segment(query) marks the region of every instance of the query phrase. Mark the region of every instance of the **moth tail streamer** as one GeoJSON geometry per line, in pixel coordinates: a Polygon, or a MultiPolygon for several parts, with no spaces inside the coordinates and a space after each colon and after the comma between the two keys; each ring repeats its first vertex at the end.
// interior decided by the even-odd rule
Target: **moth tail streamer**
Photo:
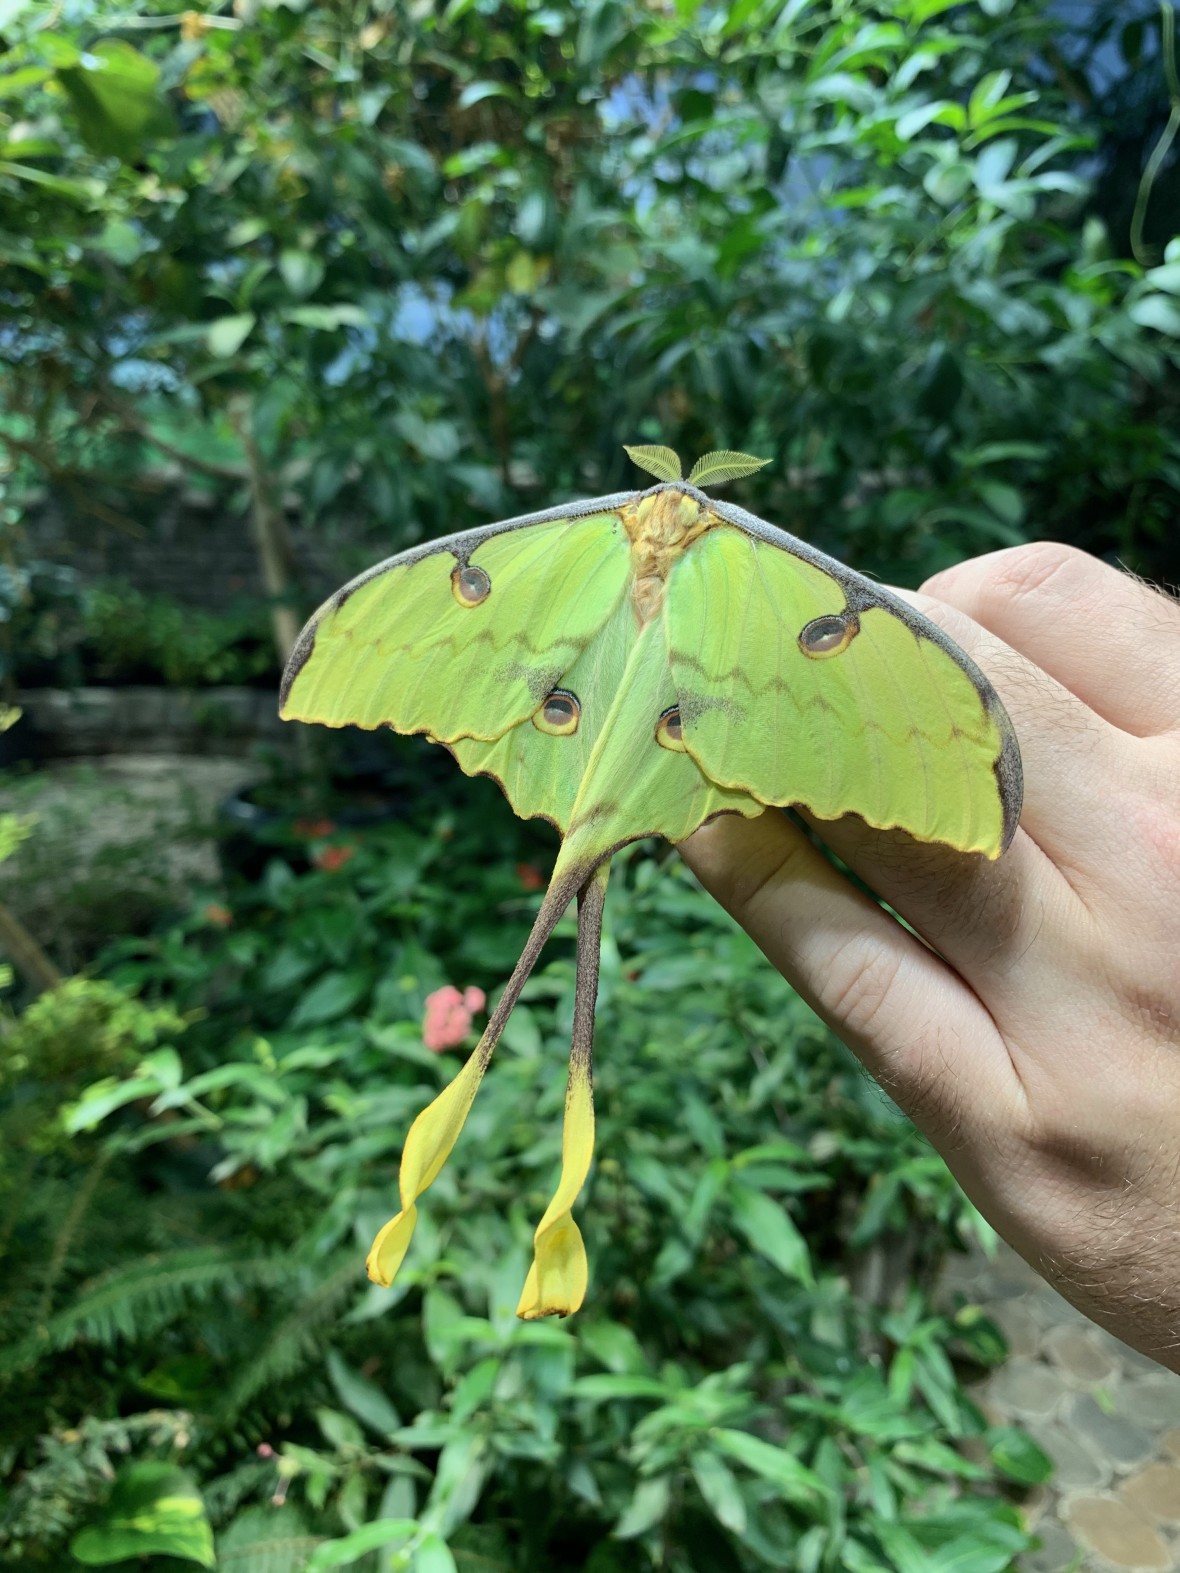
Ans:
{"type": "Polygon", "coordinates": [[[594,1017],[599,975],[602,918],[610,865],[608,857],[597,868],[578,893],[578,932],[574,1018],[562,1142],[562,1169],[557,1189],[534,1235],[534,1258],[515,1314],[528,1320],[573,1314],[582,1305],[588,1282],[587,1258],[581,1233],[571,1210],[586,1180],[593,1154],[595,1131],[592,1062],[594,1017]]]}
{"type": "MultiPolygon", "coordinates": [[[[595,862],[573,857],[567,841],[561,849],[550,884],[518,962],[493,1011],[478,1045],[452,1081],[415,1119],[404,1144],[399,1173],[400,1212],[380,1229],[365,1260],[369,1277],[380,1286],[388,1288],[399,1270],[411,1240],[417,1217],[416,1202],[437,1178],[457,1141],[498,1040],[547,940],[578,890],[593,879],[595,862]]],[[[598,958],[595,953],[594,974],[596,987],[598,958]]],[[[579,942],[579,988],[582,949],[579,942]]],[[[601,924],[601,900],[597,920],[601,924]]]]}

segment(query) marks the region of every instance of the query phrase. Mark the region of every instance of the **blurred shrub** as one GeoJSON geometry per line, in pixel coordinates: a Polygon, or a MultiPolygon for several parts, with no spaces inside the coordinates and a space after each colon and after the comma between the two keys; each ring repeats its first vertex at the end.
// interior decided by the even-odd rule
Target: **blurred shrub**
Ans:
{"type": "MultiPolygon", "coordinates": [[[[282,494],[329,531],[346,519],[391,546],[575,493],[610,491],[631,478],[620,443],[658,436],[688,455],[728,446],[775,457],[747,494],[758,511],[871,569],[916,578],[961,556],[1036,535],[1057,536],[1162,572],[1180,490],[1175,388],[1177,257],[1121,258],[1086,193],[1102,113],[1061,65],[1062,19],[1048,0],[949,5],[940,0],[758,0],[731,6],[587,0],[559,8],[534,0],[397,9],[242,3],[230,13],[165,13],[85,0],[63,22],[45,8],[16,6],[0,54],[0,122],[8,139],[0,185],[10,335],[0,338],[2,421],[17,474],[45,476],[78,507],[109,516],[138,470],[165,462],[225,487],[232,506],[282,494]]],[[[1154,15],[1124,36],[1127,63],[1164,78],[1148,47],[1154,15]]]]}
{"type": "Polygon", "coordinates": [[[85,680],[113,683],[164,683],[175,686],[195,687],[275,681],[275,656],[264,614],[259,607],[244,606],[215,613],[187,606],[163,596],[145,594],[116,581],[90,588],[85,592],[76,659],[85,680]]]}
{"type": "Polygon", "coordinates": [[[182,688],[276,682],[275,657],[263,608],[244,603],[217,613],[186,605],[167,596],[146,594],[116,579],[82,587],[70,584],[64,594],[57,577],[31,578],[22,599],[12,607],[9,664],[14,682],[26,686],[101,684],[165,684],[182,688]]]}

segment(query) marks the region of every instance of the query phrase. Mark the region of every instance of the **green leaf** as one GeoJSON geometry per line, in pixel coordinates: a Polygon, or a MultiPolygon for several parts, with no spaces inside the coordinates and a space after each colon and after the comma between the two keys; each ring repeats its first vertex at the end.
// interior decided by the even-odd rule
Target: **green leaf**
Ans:
{"type": "Polygon", "coordinates": [[[154,1555],[174,1557],[211,1568],[215,1565],[213,1537],[200,1493],[188,1474],[172,1465],[156,1462],[141,1462],[126,1466],[120,1473],[99,1522],[76,1533],[70,1547],[77,1560],[88,1565],[103,1565],[154,1555]]]}
{"type": "Polygon", "coordinates": [[[303,996],[290,1015],[287,1025],[296,1028],[338,1020],[351,1012],[368,992],[371,980],[367,974],[352,972],[330,972],[321,977],[303,996]]]}
{"type": "Polygon", "coordinates": [[[369,314],[362,308],[346,302],[334,305],[307,305],[290,308],[285,314],[285,320],[309,328],[326,331],[337,331],[343,327],[364,327],[370,323],[369,314]]]}
{"type": "Polygon", "coordinates": [[[1013,1566],[1012,1549],[1009,1545],[990,1545],[971,1536],[962,1536],[945,1543],[926,1555],[916,1567],[923,1573],[1004,1573],[1013,1566]]]}
{"type": "Polygon", "coordinates": [[[662,1401],[668,1398],[669,1390],[665,1384],[653,1378],[637,1374],[617,1373],[603,1373],[580,1378],[571,1385],[570,1392],[573,1397],[595,1400],[605,1400],[621,1398],[646,1398],[662,1401]]]}
{"type": "MultiPolygon", "coordinates": [[[[24,95],[31,89],[46,81],[52,73],[51,68],[47,66],[36,65],[23,67],[0,76],[0,100],[24,95]]],[[[0,29],[5,25],[0,20],[0,29]]],[[[4,8],[0,2],[0,11],[4,8]]]]}
{"type": "Polygon", "coordinates": [[[39,186],[54,193],[71,199],[89,203],[96,201],[104,192],[103,182],[94,179],[65,177],[49,173],[38,168],[6,160],[0,160],[0,173],[33,185],[39,186]]]}
{"type": "Polygon", "coordinates": [[[972,187],[972,167],[961,161],[932,165],[923,178],[923,186],[932,199],[942,206],[950,208],[960,201],[972,187]]]}
{"type": "Polygon", "coordinates": [[[787,1451],[748,1433],[728,1428],[717,1428],[710,1433],[712,1442],[724,1452],[763,1478],[773,1482],[788,1500],[798,1504],[814,1505],[819,1497],[827,1495],[828,1491],[818,1476],[787,1451]]]}
{"type": "Polygon", "coordinates": [[[987,1437],[990,1458],[1007,1477],[1023,1485],[1037,1485],[1049,1479],[1053,1471],[1052,1459],[1026,1432],[1014,1427],[1003,1427],[990,1430],[987,1437]]]}
{"type": "Polygon", "coordinates": [[[210,354],[219,359],[229,359],[235,355],[251,332],[257,320],[254,313],[246,313],[223,316],[210,323],[205,331],[206,344],[210,354]]]}
{"type": "Polygon", "coordinates": [[[415,1550],[411,1566],[412,1573],[457,1573],[457,1566],[454,1557],[444,1541],[436,1534],[427,1534],[415,1550]]]}
{"type": "Polygon", "coordinates": [[[328,1350],[327,1366],[330,1379],[341,1402],[359,1419],[378,1435],[387,1437],[400,1428],[401,1420],[396,1409],[384,1393],[373,1383],[350,1367],[335,1350],[328,1350]]]}
{"type": "Polygon", "coordinates": [[[807,1245],[794,1222],[782,1206],[764,1193],[734,1184],[730,1199],[731,1211],[737,1228],[754,1250],[771,1262],[786,1276],[810,1287],[814,1284],[814,1274],[807,1245]]]}
{"type": "Polygon", "coordinates": [[[364,1437],[361,1427],[353,1417],[338,1410],[320,1406],[315,1412],[315,1417],[324,1438],[336,1453],[358,1449],[364,1446],[364,1437]]]}
{"type": "Polygon", "coordinates": [[[1170,336],[1180,336],[1180,306],[1163,294],[1151,294],[1139,298],[1128,305],[1127,314],[1136,325],[1155,329],[1170,336]]]}
{"type": "Polygon", "coordinates": [[[612,1373],[641,1373],[647,1364],[642,1347],[633,1330],[618,1321],[592,1321],[580,1331],[580,1342],[589,1353],[612,1373]]]}
{"type": "Polygon", "coordinates": [[[122,220],[110,220],[92,244],[93,249],[103,251],[120,267],[128,267],[142,255],[144,247],[143,237],[136,227],[122,220]]]}
{"type": "Polygon", "coordinates": [[[479,142],[470,145],[447,159],[442,166],[443,175],[451,179],[476,172],[501,159],[501,148],[496,142],[479,142]]]}
{"type": "Polygon", "coordinates": [[[100,41],[75,64],[58,68],[57,76],[74,109],[83,140],[95,153],[112,155],[130,163],[142,160],[151,142],[174,132],[172,113],[159,92],[160,71],[156,64],[122,39],[100,41]]]}
{"type": "Polygon", "coordinates": [[[720,1457],[714,1452],[703,1449],[693,1455],[690,1463],[691,1471],[702,1496],[710,1510],[723,1526],[740,1537],[745,1533],[747,1518],[746,1504],[736,1477],[720,1457]]]}
{"type": "Polygon", "coordinates": [[[616,1524],[613,1532],[616,1537],[623,1540],[635,1538],[645,1533],[663,1520],[668,1511],[671,1500],[670,1484],[666,1477],[662,1476],[640,1481],[623,1513],[616,1524]]]}
{"type": "Polygon", "coordinates": [[[939,101],[919,106],[899,117],[894,128],[901,141],[910,141],[929,125],[935,123],[950,126],[957,130],[962,130],[966,122],[966,115],[961,105],[948,101],[939,101]]]}
{"type": "Polygon", "coordinates": [[[306,1563],[303,1573],[326,1573],[332,1569],[353,1564],[364,1556],[395,1541],[403,1541],[418,1532],[418,1523],[412,1519],[383,1519],[364,1525],[345,1536],[325,1542],[318,1546],[306,1563]]]}
{"type": "Polygon", "coordinates": [[[325,273],[324,263],[311,252],[294,249],[285,249],[280,253],[278,266],[280,275],[291,293],[302,299],[313,293],[322,281],[325,273]]]}
{"type": "Polygon", "coordinates": [[[458,108],[463,109],[469,108],[492,97],[499,97],[513,99],[516,95],[506,84],[493,81],[477,81],[468,84],[461,93],[458,100],[458,108]]]}
{"type": "Polygon", "coordinates": [[[413,411],[404,411],[395,416],[392,423],[395,429],[425,458],[444,464],[449,463],[459,455],[462,447],[462,439],[458,428],[453,422],[446,420],[427,420],[413,411]]]}
{"type": "Polygon", "coordinates": [[[982,77],[973,90],[968,101],[968,112],[969,122],[973,125],[993,111],[1002,102],[1012,78],[1011,70],[1004,69],[991,72],[982,77]]]}
{"type": "Polygon", "coordinates": [[[166,1047],[145,1055],[132,1076],[122,1079],[108,1077],[85,1088],[77,1100],[63,1108],[61,1115],[63,1128],[70,1134],[92,1129],[111,1113],[131,1102],[154,1096],[179,1086],[183,1073],[179,1057],[174,1049],[166,1047]]]}

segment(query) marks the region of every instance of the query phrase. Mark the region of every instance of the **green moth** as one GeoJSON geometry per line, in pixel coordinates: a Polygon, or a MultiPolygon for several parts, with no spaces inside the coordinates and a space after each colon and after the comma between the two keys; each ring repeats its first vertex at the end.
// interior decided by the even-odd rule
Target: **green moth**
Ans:
{"type": "Polygon", "coordinates": [[[855,813],[873,827],[900,827],[916,838],[996,859],[1014,835],[1023,794],[1019,750],[1011,723],[986,677],[937,626],[880,586],[746,511],[707,496],[702,488],[752,473],[767,461],[725,451],[701,458],[686,479],[671,449],[647,446],[626,449],[660,484],[511,519],[429,542],[379,564],[338,591],[308,622],[291,656],[282,684],[283,718],[421,734],[447,747],[465,773],[493,775],[518,815],[547,817],[564,837],[549,887],[519,961],[473,1054],[451,1083],[415,1120],[404,1146],[399,1179],[401,1210],[378,1234],[367,1261],[371,1278],[388,1285],[400,1267],[413,1231],[418,1199],[437,1177],[461,1130],[497,1040],[544,943],[573,898],[578,904],[576,1000],[559,1186],[535,1233],[534,1259],[517,1309],[521,1317],[570,1314],[582,1303],[587,1283],[586,1253],[572,1209],[590,1167],[594,1133],[591,1057],[601,923],[610,857],[624,845],[655,833],[677,843],[718,813],[760,814],[767,805],[799,805],[822,820],[855,813]]]}

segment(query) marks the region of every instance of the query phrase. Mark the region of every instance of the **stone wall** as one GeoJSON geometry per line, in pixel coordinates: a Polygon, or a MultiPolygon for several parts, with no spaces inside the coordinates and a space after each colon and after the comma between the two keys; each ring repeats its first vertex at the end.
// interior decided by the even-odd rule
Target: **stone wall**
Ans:
{"type": "MultiPolygon", "coordinates": [[[[236,601],[264,596],[244,499],[229,492],[222,496],[172,488],[137,497],[124,529],[81,512],[76,506],[50,495],[29,512],[27,524],[31,556],[70,566],[83,584],[116,577],[145,593],[164,595],[203,609],[219,610],[236,601]]],[[[290,530],[306,604],[313,607],[344,580],[383,552],[359,546],[360,531],[343,522],[328,532],[307,530],[292,522],[290,530]]]]}
{"type": "Polygon", "coordinates": [[[220,687],[193,690],[175,688],[130,686],[117,688],[37,689],[22,692],[18,699],[34,733],[36,754],[48,758],[94,757],[109,754],[161,754],[212,753],[228,756],[248,755],[260,745],[285,753],[294,747],[294,728],[280,721],[277,712],[277,693],[263,689],[220,687]]]}

